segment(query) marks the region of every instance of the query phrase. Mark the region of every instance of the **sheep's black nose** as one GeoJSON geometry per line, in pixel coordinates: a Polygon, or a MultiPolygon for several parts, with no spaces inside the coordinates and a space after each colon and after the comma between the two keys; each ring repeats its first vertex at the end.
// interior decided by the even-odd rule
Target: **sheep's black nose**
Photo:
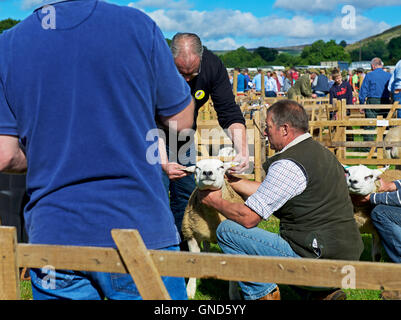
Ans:
{"type": "Polygon", "coordinates": [[[209,177],[213,175],[213,172],[211,171],[204,171],[203,174],[204,175],[207,177],[209,177]]]}

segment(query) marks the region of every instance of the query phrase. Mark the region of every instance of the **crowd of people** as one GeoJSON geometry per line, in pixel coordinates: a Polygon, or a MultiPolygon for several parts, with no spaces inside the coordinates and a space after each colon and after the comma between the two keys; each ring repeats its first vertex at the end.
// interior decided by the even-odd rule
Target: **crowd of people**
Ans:
{"type": "MultiPolygon", "coordinates": [[[[295,68],[285,72],[267,72],[264,81],[266,96],[273,97],[282,92],[287,92],[289,97],[274,104],[267,111],[265,135],[276,154],[263,165],[267,175],[262,183],[233,177],[232,173],[241,173],[249,167],[249,153],[244,116],[235,101],[227,71],[220,59],[202,45],[201,39],[194,33],[179,33],[175,35],[169,48],[159,27],[142,11],[126,6],[118,6],[95,0],[59,2],[55,4],[59,29],[51,31],[41,28],[42,11],[38,10],[16,26],[0,36],[0,135],[0,172],[7,174],[26,174],[24,218],[28,241],[34,244],[43,244],[116,247],[111,235],[111,229],[138,229],[148,249],[175,251],[186,250],[180,230],[184,209],[196,184],[185,168],[195,163],[194,143],[191,135],[183,141],[180,134],[195,130],[198,110],[211,97],[217,114],[219,125],[228,132],[237,154],[234,160],[238,164],[227,172],[227,179],[234,190],[246,199],[245,204],[236,204],[222,199],[221,190],[203,191],[200,197],[202,203],[217,209],[227,218],[217,229],[218,243],[224,253],[303,258],[358,260],[363,249],[363,243],[355,222],[343,168],[334,155],[314,140],[308,132],[308,118],[302,105],[290,99],[298,94],[313,97],[328,95],[351,99],[353,90],[359,90],[360,103],[367,101],[385,103],[390,97],[379,90],[389,90],[395,99],[400,99],[401,83],[399,62],[393,75],[385,75],[378,60],[372,61],[372,70],[362,82],[353,75],[345,80],[338,71],[327,77],[326,72],[309,71],[302,75],[295,68]],[[280,219],[280,233],[269,232],[257,227],[258,223],[273,215],[280,219]],[[156,142],[159,162],[151,163],[147,157],[156,142]],[[159,134],[152,142],[147,135],[157,127],[159,134]],[[387,80],[380,89],[376,82],[387,80]],[[109,28],[110,22],[115,22],[115,28],[109,28]]],[[[141,299],[131,275],[67,270],[55,270],[55,286],[49,286],[46,281],[48,274],[34,267],[30,271],[33,299],[141,299]]],[[[244,299],[280,300],[280,292],[276,283],[240,282],[244,299]]],[[[171,299],[187,300],[185,280],[179,277],[162,277],[171,299]]],[[[246,69],[239,73],[237,93],[262,89],[261,71],[251,79],[246,69]]],[[[343,290],[314,288],[312,298],[329,300],[343,300],[346,296],[343,290]]],[[[399,239],[400,218],[392,222],[394,239],[399,239]]],[[[388,189],[392,197],[401,184],[397,182],[388,189]]],[[[400,247],[394,246],[391,257],[401,257],[400,247]]]]}
{"type": "MultiPolygon", "coordinates": [[[[369,83],[372,74],[367,78],[368,82],[363,83],[366,75],[372,73],[361,68],[348,71],[342,71],[337,68],[306,69],[301,72],[295,68],[289,68],[288,70],[282,71],[275,71],[269,70],[265,71],[264,79],[265,97],[271,97],[284,96],[293,99],[297,96],[312,98],[329,97],[331,104],[333,99],[346,99],[348,104],[353,104],[357,102],[357,97],[360,96],[359,100],[361,104],[368,103],[371,101],[378,102],[374,100],[365,98],[372,98],[371,94],[379,97],[377,92],[369,92],[369,83]]],[[[247,68],[235,68],[238,73],[237,80],[237,94],[241,94],[252,90],[258,93],[261,93],[261,79],[262,69],[258,68],[257,73],[251,77],[247,68]]],[[[381,83],[381,78],[376,76],[378,73],[383,76],[386,83],[391,76],[391,72],[387,67],[384,71],[382,60],[379,58],[372,59],[372,71],[374,71],[373,81],[381,83]],[[382,71],[375,71],[376,69],[382,71]]],[[[384,94],[384,97],[380,96],[380,103],[388,103],[388,95],[384,94]]],[[[233,71],[229,75],[231,84],[233,87],[233,71]]],[[[384,88],[384,84],[380,84],[377,90],[384,88]]]]}

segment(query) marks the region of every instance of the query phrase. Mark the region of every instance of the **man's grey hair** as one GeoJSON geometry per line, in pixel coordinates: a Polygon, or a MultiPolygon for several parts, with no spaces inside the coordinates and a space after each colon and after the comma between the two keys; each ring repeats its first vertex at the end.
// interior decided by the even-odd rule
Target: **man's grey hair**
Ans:
{"type": "Polygon", "coordinates": [[[381,59],[377,57],[373,58],[371,61],[371,65],[378,66],[383,66],[383,63],[381,59]]]}
{"type": "Polygon", "coordinates": [[[272,105],[267,109],[267,113],[271,115],[272,122],[276,125],[279,126],[286,124],[288,124],[295,129],[304,133],[308,132],[309,126],[309,120],[304,107],[300,104],[293,100],[280,100],[272,105]]]}
{"type": "Polygon", "coordinates": [[[181,44],[181,40],[188,39],[190,42],[193,53],[202,58],[203,52],[203,48],[202,43],[200,39],[196,34],[192,33],[177,33],[173,38],[171,43],[170,46],[173,56],[175,59],[180,53],[181,47],[180,42],[181,44]]]}

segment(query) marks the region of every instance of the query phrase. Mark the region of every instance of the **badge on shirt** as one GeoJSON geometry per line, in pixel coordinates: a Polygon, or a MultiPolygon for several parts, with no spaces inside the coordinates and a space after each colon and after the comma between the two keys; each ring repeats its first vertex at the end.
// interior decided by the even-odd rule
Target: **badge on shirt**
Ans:
{"type": "Polygon", "coordinates": [[[197,100],[200,100],[204,98],[205,96],[205,92],[203,90],[200,90],[196,91],[195,95],[194,95],[197,100]]]}

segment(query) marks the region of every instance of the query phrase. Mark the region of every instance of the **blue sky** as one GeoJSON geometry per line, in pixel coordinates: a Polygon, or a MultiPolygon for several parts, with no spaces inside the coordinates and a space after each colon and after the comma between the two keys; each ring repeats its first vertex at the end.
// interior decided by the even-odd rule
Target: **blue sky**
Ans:
{"type": "MultiPolygon", "coordinates": [[[[143,11],[153,18],[160,27],[166,37],[170,38],[177,32],[194,32],[198,34],[206,46],[212,49],[235,49],[241,46],[252,48],[260,46],[277,47],[292,45],[308,44],[320,39],[327,41],[333,39],[339,42],[343,40],[352,43],[361,39],[381,32],[397,25],[401,24],[401,0],[350,0],[346,1],[330,0],[265,0],[261,1],[251,0],[121,0],[106,0],[112,3],[131,6],[143,11]]],[[[10,18],[17,19],[25,19],[34,9],[42,4],[55,2],[51,0],[0,0],[0,19],[10,18]]]]}

